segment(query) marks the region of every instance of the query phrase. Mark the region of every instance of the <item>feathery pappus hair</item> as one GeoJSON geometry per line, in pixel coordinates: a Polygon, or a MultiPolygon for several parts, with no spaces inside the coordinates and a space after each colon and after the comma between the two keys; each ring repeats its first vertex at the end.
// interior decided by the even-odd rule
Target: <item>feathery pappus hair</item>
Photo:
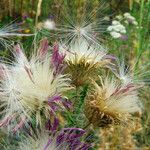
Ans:
{"type": "Polygon", "coordinates": [[[99,84],[94,81],[93,82],[93,86],[94,86],[93,90],[89,92],[87,98],[86,96],[84,112],[90,123],[91,123],[95,126],[100,127],[106,127],[113,124],[127,124],[128,119],[131,119],[131,114],[137,112],[141,112],[141,109],[139,100],[137,90],[139,87],[133,83],[132,82],[130,83],[124,84],[118,81],[114,78],[112,78],[106,77],[103,82],[101,77],[100,80],[101,84],[99,84]]]}
{"type": "Polygon", "coordinates": [[[136,84],[140,86],[149,85],[150,81],[149,76],[150,76],[150,72],[149,68],[150,64],[149,63],[147,64],[142,64],[138,70],[135,68],[136,64],[136,63],[131,67],[125,64],[124,59],[120,62],[121,61],[117,60],[117,65],[116,63],[115,68],[113,68],[112,72],[116,75],[118,79],[125,84],[131,83],[131,82],[136,84]]]}
{"type": "Polygon", "coordinates": [[[79,22],[77,25],[73,25],[71,24],[67,26],[69,27],[65,26],[64,25],[61,29],[61,26],[57,28],[53,29],[57,32],[58,32],[59,37],[58,38],[66,44],[72,44],[76,43],[76,41],[84,40],[88,43],[90,44],[92,43],[96,45],[97,45],[102,48],[102,45],[100,44],[100,40],[98,40],[98,36],[99,32],[105,32],[101,30],[106,30],[103,27],[98,30],[98,25],[101,26],[99,23],[93,22],[88,23],[85,21],[84,21],[79,24],[79,22]]]}
{"type": "Polygon", "coordinates": [[[23,28],[19,27],[20,26],[16,23],[12,22],[4,26],[0,27],[0,44],[6,48],[10,48],[9,49],[13,46],[10,46],[14,43],[11,41],[13,37],[19,37],[28,36],[32,36],[35,34],[24,34],[19,32],[23,30],[21,29],[23,28]]]}
{"type": "Polygon", "coordinates": [[[97,78],[97,75],[100,67],[105,67],[109,64],[111,63],[111,59],[113,59],[113,57],[109,57],[106,52],[105,50],[101,49],[93,44],[89,45],[86,41],[82,40],[80,41],[78,43],[78,41],[74,44],[69,45],[69,47],[60,47],[60,51],[66,55],[65,57],[66,69],[65,68],[66,73],[70,74],[73,84],[77,86],[80,86],[89,82],[89,78],[93,78],[91,79],[97,78]]]}
{"type": "Polygon", "coordinates": [[[58,57],[52,58],[56,55],[51,56],[48,52],[49,47],[47,39],[43,39],[41,43],[40,47],[37,52],[33,53],[30,59],[27,59],[20,46],[19,45],[15,46],[15,51],[14,55],[16,60],[10,65],[5,64],[1,64],[0,71],[1,72],[0,79],[0,104],[1,112],[0,112],[3,116],[3,118],[0,122],[0,127],[8,126],[10,131],[16,132],[26,124],[35,120],[37,126],[41,127],[44,119],[50,119],[52,115],[55,117],[58,110],[64,111],[65,108],[69,106],[69,102],[66,101],[64,95],[63,97],[64,92],[65,92],[71,88],[70,84],[70,80],[67,75],[63,75],[57,71],[56,75],[56,70],[54,62],[57,62],[56,58],[58,57]]]}
{"type": "MultiPolygon", "coordinates": [[[[92,8],[90,4],[89,6],[90,2],[84,9],[82,13],[78,11],[81,8],[77,8],[77,11],[75,16],[70,15],[71,12],[72,14],[72,9],[70,12],[70,5],[68,9],[66,5],[65,9],[61,11],[63,13],[61,17],[59,18],[57,18],[57,22],[54,26],[54,15],[53,18],[49,22],[45,21],[43,28],[47,27],[45,28],[48,30],[40,30],[40,32],[46,36],[54,37],[58,40],[61,41],[67,45],[76,43],[78,41],[83,40],[87,42],[88,44],[92,44],[92,43],[102,48],[103,47],[102,44],[104,34],[102,33],[106,32],[106,31],[108,24],[109,19],[106,19],[106,17],[104,14],[104,13],[107,8],[108,7],[104,4],[106,3],[97,3],[97,9],[95,5],[93,9],[92,8]],[[51,32],[51,34],[49,34],[49,29],[51,32]],[[89,12],[90,10],[90,14],[89,12]]],[[[76,5],[72,6],[75,7],[75,6],[76,5]]]]}
{"type": "Polygon", "coordinates": [[[80,139],[85,135],[85,131],[83,129],[77,128],[64,128],[60,130],[62,131],[56,131],[52,133],[51,133],[47,131],[42,131],[37,134],[37,136],[28,136],[22,140],[23,141],[19,143],[19,145],[18,149],[21,150],[61,150],[59,149],[64,150],[87,150],[90,148],[90,144],[88,144],[80,139]]]}

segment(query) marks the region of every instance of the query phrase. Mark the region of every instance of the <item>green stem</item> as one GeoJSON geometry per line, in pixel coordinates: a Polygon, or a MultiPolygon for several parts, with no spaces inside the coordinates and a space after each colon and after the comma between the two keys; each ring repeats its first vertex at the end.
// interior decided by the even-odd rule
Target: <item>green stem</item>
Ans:
{"type": "Polygon", "coordinates": [[[139,60],[142,54],[142,23],[143,19],[144,5],[144,0],[141,0],[140,14],[139,27],[138,42],[138,47],[136,51],[136,56],[137,60],[136,58],[135,69],[134,70],[136,71],[138,67],[139,60]]]}

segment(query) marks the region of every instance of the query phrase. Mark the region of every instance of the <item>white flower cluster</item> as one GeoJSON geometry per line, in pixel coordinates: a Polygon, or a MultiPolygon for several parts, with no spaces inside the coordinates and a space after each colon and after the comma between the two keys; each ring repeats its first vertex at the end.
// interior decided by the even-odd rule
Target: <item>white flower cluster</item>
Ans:
{"type": "Polygon", "coordinates": [[[123,17],[122,15],[117,15],[115,18],[120,21],[124,18],[123,17]]]}
{"type": "Polygon", "coordinates": [[[137,26],[138,24],[138,23],[135,18],[136,17],[134,17],[129,13],[124,13],[124,15],[123,15],[126,20],[125,19],[125,23],[129,24],[129,23],[137,26]]]}
{"type": "Polygon", "coordinates": [[[110,34],[113,38],[117,39],[121,37],[122,35],[126,33],[126,29],[125,26],[124,26],[118,21],[114,20],[112,23],[112,25],[110,25],[107,29],[108,32],[110,32],[110,34]]]}
{"type": "Polygon", "coordinates": [[[138,29],[138,23],[135,18],[136,17],[134,17],[129,13],[125,13],[122,15],[118,15],[114,18],[117,19],[112,21],[112,25],[110,25],[107,29],[107,30],[114,39],[119,39],[126,40],[127,38],[126,31],[126,27],[123,25],[128,24],[130,24],[135,25],[138,29]]]}
{"type": "Polygon", "coordinates": [[[122,15],[117,15],[115,18],[120,21],[124,21],[124,23],[128,24],[132,24],[136,26],[138,25],[138,23],[135,18],[136,17],[134,17],[129,13],[125,13],[122,15]]]}

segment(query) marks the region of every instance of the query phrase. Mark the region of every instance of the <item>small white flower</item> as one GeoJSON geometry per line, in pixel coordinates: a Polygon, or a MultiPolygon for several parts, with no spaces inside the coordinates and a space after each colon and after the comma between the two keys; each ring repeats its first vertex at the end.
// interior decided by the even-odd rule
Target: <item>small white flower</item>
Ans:
{"type": "Polygon", "coordinates": [[[138,24],[138,22],[137,21],[133,21],[133,23],[136,27],[138,24]]]}
{"type": "Polygon", "coordinates": [[[112,20],[112,25],[120,25],[120,22],[115,20],[113,22],[112,20]]]}
{"type": "Polygon", "coordinates": [[[110,31],[111,36],[116,39],[121,37],[121,34],[117,32],[113,32],[115,31],[111,32],[110,31]]]}
{"type": "Polygon", "coordinates": [[[127,17],[132,16],[129,14],[131,13],[124,13],[124,15],[122,16],[127,17]]]}
{"type": "Polygon", "coordinates": [[[114,26],[110,26],[107,28],[107,32],[108,30],[109,32],[114,30],[114,26]]]}
{"type": "Polygon", "coordinates": [[[54,21],[49,19],[48,21],[47,19],[44,23],[44,28],[49,30],[53,30],[57,27],[56,26],[54,21]]]}
{"type": "Polygon", "coordinates": [[[137,26],[138,24],[138,23],[135,18],[136,17],[134,17],[127,13],[125,13],[124,16],[126,20],[124,21],[127,25],[128,24],[130,23],[137,26]]]}
{"type": "Polygon", "coordinates": [[[128,25],[130,23],[126,20],[123,22],[128,25]]]}
{"type": "Polygon", "coordinates": [[[124,26],[120,24],[121,25],[116,25],[114,29],[114,31],[120,32],[125,30],[125,27],[124,26]]]}
{"type": "Polygon", "coordinates": [[[126,29],[125,26],[124,26],[118,21],[114,20],[112,23],[112,25],[107,28],[107,31],[111,33],[110,34],[112,37],[116,39],[121,37],[123,33],[124,35],[126,33],[126,29]]]}
{"type": "Polygon", "coordinates": [[[118,15],[117,14],[116,19],[121,20],[124,18],[120,15],[118,15]]]}
{"type": "Polygon", "coordinates": [[[125,34],[126,33],[126,29],[124,29],[120,31],[120,33],[124,33],[125,34]]]}
{"type": "Polygon", "coordinates": [[[132,21],[135,21],[135,17],[132,16],[129,16],[126,18],[132,21]]]}
{"type": "Polygon", "coordinates": [[[142,25],[141,27],[137,26],[136,26],[137,29],[143,29],[142,25]]]}

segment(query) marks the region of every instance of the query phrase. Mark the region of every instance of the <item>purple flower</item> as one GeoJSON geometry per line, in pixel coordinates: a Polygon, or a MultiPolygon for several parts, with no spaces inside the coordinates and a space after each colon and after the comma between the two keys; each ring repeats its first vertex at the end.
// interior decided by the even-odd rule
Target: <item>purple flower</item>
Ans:
{"type": "Polygon", "coordinates": [[[44,58],[46,55],[48,51],[49,47],[48,41],[46,37],[45,39],[41,40],[39,49],[38,50],[38,55],[39,55],[41,59],[45,59],[44,58]]]}
{"type": "MultiPolygon", "coordinates": [[[[61,146],[62,144],[62,148],[65,144],[65,148],[67,148],[71,150],[88,150],[90,148],[90,144],[85,143],[81,141],[81,138],[84,136],[85,132],[83,129],[77,128],[66,128],[62,129],[58,134],[54,134],[57,136],[54,138],[56,141],[55,140],[57,147],[61,146]]],[[[45,146],[44,150],[46,150],[50,147],[51,147],[52,142],[54,145],[53,140],[52,138],[50,138],[45,146]]]]}
{"type": "Polygon", "coordinates": [[[54,131],[56,130],[59,124],[59,119],[55,117],[55,114],[57,111],[58,110],[61,108],[70,109],[72,108],[72,106],[71,102],[67,99],[62,98],[60,95],[56,95],[48,99],[48,105],[49,105],[51,109],[50,109],[51,111],[50,112],[53,117],[53,122],[52,120],[48,120],[48,122],[46,124],[46,129],[47,129],[53,132],[54,131]]]}
{"type": "Polygon", "coordinates": [[[56,105],[54,105],[55,102],[56,104],[59,103],[60,104],[61,103],[66,109],[71,109],[72,108],[72,104],[71,101],[68,100],[68,99],[64,99],[64,98],[62,98],[61,96],[58,95],[56,95],[48,99],[48,103],[50,106],[52,106],[53,110],[57,110],[57,107],[55,107],[56,105]],[[54,106],[54,107],[53,106],[54,106]]]}
{"type": "Polygon", "coordinates": [[[55,44],[53,48],[52,57],[52,66],[53,66],[55,70],[54,74],[56,75],[60,73],[62,73],[63,69],[64,71],[65,66],[63,62],[65,57],[65,54],[63,54],[59,53],[59,48],[58,44],[55,44]]]}
{"type": "Polygon", "coordinates": [[[46,126],[46,129],[52,132],[56,131],[59,125],[59,119],[55,117],[54,118],[53,123],[49,118],[48,123],[47,121],[45,128],[46,126]]]}
{"type": "Polygon", "coordinates": [[[23,15],[22,18],[24,20],[26,20],[28,17],[28,15],[23,15]]]}
{"type": "Polygon", "coordinates": [[[106,55],[105,54],[104,59],[109,59],[113,61],[116,61],[116,57],[113,55],[106,55]]]}

